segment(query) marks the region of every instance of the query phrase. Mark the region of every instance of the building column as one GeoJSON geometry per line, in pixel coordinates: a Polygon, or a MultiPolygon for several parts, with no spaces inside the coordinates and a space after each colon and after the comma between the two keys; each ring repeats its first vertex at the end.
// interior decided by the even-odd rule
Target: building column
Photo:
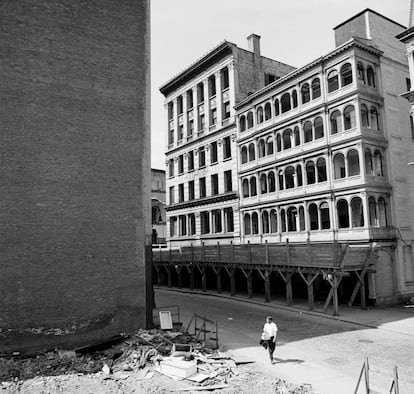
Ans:
{"type": "Polygon", "coordinates": [[[236,68],[234,62],[232,62],[228,65],[229,75],[229,87],[230,107],[230,118],[234,118],[235,116],[235,111],[234,106],[236,101],[235,98],[236,91],[235,80],[235,76],[236,68]]]}
{"type": "Polygon", "coordinates": [[[208,81],[207,79],[202,81],[204,88],[204,112],[205,126],[205,130],[208,131],[210,126],[210,102],[208,88],[208,81]]]}
{"type": "Polygon", "coordinates": [[[348,197],[346,200],[348,203],[348,210],[349,224],[349,228],[353,228],[352,221],[353,217],[352,214],[351,201],[348,197]]]}
{"type": "Polygon", "coordinates": [[[222,225],[222,229],[221,233],[223,233],[227,232],[226,219],[224,209],[220,209],[222,225]]]}
{"type": "MultiPolygon", "coordinates": [[[[362,192],[361,195],[362,204],[364,221],[364,226],[362,227],[366,228],[369,227],[369,220],[368,205],[368,201],[366,192],[362,192]]],[[[378,220],[378,215],[377,218],[378,220]]],[[[377,206],[377,203],[376,204],[377,206]]]]}
{"type": "Polygon", "coordinates": [[[174,141],[173,145],[177,146],[179,129],[178,115],[177,104],[178,101],[177,98],[174,98],[173,101],[173,114],[174,132],[174,141]]]}
{"type": "Polygon", "coordinates": [[[414,89],[414,51],[412,50],[407,53],[407,58],[409,67],[409,71],[410,79],[412,82],[411,87],[411,91],[413,91],[414,89]]]}
{"type": "Polygon", "coordinates": [[[194,134],[198,133],[198,129],[199,123],[198,114],[197,87],[193,87],[192,89],[193,95],[193,113],[194,129],[193,134],[194,134]]]}

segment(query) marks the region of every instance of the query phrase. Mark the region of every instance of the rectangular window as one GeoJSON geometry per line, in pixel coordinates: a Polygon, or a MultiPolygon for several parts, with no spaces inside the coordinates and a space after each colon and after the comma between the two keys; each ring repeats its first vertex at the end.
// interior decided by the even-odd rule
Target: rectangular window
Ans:
{"type": "Polygon", "coordinates": [[[210,160],[211,164],[217,163],[218,159],[218,153],[217,146],[217,142],[213,142],[211,143],[210,152],[210,160]]]}
{"type": "Polygon", "coordinates": [[[182,155],[181,154],[178,158],[178,174],[182,174],[184,171],[184,156],[182,155]]]}
{"type": "Polygon", "coordinates": [[[179,184],[178,188],[179,200],[180,204],[182,202],[184,202],[184,184],[179,184]]]}
{"type": "Polygon", "coordinates": [[[181,236],[185,236],[187,234],[187,230],[186,226],[187,222],[186,217],[185,215],[180,215],[179,218],[179,235],[181,236]]]}
{"type": "Polygon", "coordinates": [[[211,126],[216,124],[217,122],[217,110],[216,108],[212,108],[210,112],[210,124],[211,126]]]}
{"type": "Polygon", "coordinates": [[[414,140],[414,121],[412,116],[410,116],[410,120],[411,134],[411,139],[414,140]]]}
{"type": "Polygon", "coordinates": [[[209,213],[208,211],[203,211],[201,212],[200,213],[200,220],[201,230],[201,234],[206,234],[210,232],[209,213]]]}
{"type": "Polygon", "coordinates": [[[218,210],[213,210],[212,213],[213,225],[214,233],[218,233],[222,232],[222,221],[221,210],[217,209],[218,210]]]}
{"type": "Polygon", "coordinates": [[[178,141],[182,141],[184,133],[184,127],[183,125],[179,125],[178,134],[178,141]]]}
{"type": "Polygon", "coordinates": [[[199,83],[197,86],[197,103],[200,104],[204,102],[204,85],[203,83],[199,83]]]}
{"type": "Polygon", "coordinates": [[[212,97],[216,95],[216,79],[214,75],[213,75],[208,78],[209,96],[210,97],[212,97]]]}
{"type": "Polygon", "coordinates": [[[193,235],[196,234],[196,227],[195,214],[189,214],[188,217],[189,235],[193,235]]]}
{"type": "Polygon", "coordinates": [[[188,199],[190,200],[194,200],[195,198],[195,187],[194,180],[190,181],[189,181],[188,185],[189,193],[188,199]]]}
{"type": "Polygon", "coordinates": [[[201,168],[205,167],[205,151],[204,147],[201,147],[199,150],[199,168],[201,168]]]}
{"type": "Polygon", "coordinates": [[[183,112],[183,97],[181,96],[180,95],[177,99],[177,111],[178,115],[181,115],[183,112]]]}
{"type": "Polygon", "coordinates": [[[199,117],[199,131],[200,131],[204,130],[205,126],[205,116],[204,114],[200,114],[199,117]]]}
{"type": "Polygon", "coordinates": [[[232,191],[232,171],[230,170],[224,172],[224,186],[225,192],[229,192],[232,191]]]}
{"type": "Polygon", "coordinates": [[[221,70],[221,80],[222,90],[229,88],[229,71],[227,67],[225,67],[225,68],[221,70]]]}
{"type": "Polygon", "coordinates": [[[194,168],[194,151],[189,151],[187,157],[188,167],[188,171],[192,171],[194,168]]]}
{"type": "Polygon", "coordinates": [[[223,160],[231,158],[231,140],[229,136],[223,139],[223,160]]]}
{"type": "Polygon", "coordinates": [[[407,91],[410,91],[411,89],[411,82],[410,78],[406,78],[406,83],[407,91]]]}
{"type": "Polygon", "coordinates": [[[211,195],[215,195],[219,194],[219,187],[218,178],[218,174],[213,174],[215,175],[211,175],[211,195]]]}
{"type": "Polygon", "coordinates": [[[192,118],[190,121],[189,119],[188,126],[188,131],[187,138],[189,139],[193,136],[194,130],[194,121],[192,118]]]}
{"type": "Polygon", "coordinates": [[[172,237],[176,235],[176,227],[177,219],[176,217],[172,217],[169,219],[170,223],[170,236],[172,237]]]}
{"type": "Polygon", "coordinates": [[[230,102],[225,102],[223,105],[223,119],[228,119],[230,116],[230,102]]]}
{"type": "Polygon", "coordinates": [[[190,90],[188,91],[187,92],[187,110],[190,110],[193,106],[193,92],[194,91],[190,90]]]}
{"type": "Polygon", "coordinates": [[[233,210],[232,208],[231,208],[225,208],[224,211],[225,229],[224,231],[229,232],[233,232],[234,230],[233,210]]]}
{"type": "Polygon", "coordinates": [[[272,74],[268,73],[266,73],[264,74],[265,80],[265,85],[267,85],[275,81],[276,80],[276,76],[272,74]]]}
{"type": "Polygon", "coordinates": [[[170,145],[174,143],[174,128],[172,128],[169,130],[168,137],[168,144],[170,145]]]}
{"type": "Polygon", "coordinates": [[[199,197],[201,198],[206,197],[206,181],[205,177],[199,179],[199,197]]]}
{"type": "Polygon", "coordinates": [[[171,103],[168,103],[168,120],[173,120],[174,115],[174,111],[173,110],[174,106],[173,102],[169,102],[171,103]]]}
{"type": "Polygon", "coordinates": [[[169,205],[174,204],[175,200],[174,202],[174,186],[171,186],[169,189],[169,205]]]}
{"type": "Polygon", "coordinates": [[[169,177],[173,177],[174,175],[174,159],[170,159],[169,162],[168,169],[169,167],[169,177]]]}

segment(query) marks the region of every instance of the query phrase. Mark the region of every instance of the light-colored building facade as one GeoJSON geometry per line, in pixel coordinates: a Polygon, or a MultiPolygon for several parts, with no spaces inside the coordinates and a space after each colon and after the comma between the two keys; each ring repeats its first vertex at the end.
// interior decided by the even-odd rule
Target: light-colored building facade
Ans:
{"type": "Polygon", "coordinates": [[[152,211],[151,215],[152,217],[152,245],[162,245],[166,244],[166,209],[165,211],[166,203],[166,186],[165,171],[157,169],[151,169],[151,205],[152,211]]]}
{"type": "Polygon", "coordinates": [[[165,84],[159,89],[165,97],[168,143],[166,155],[167,175],[167,239],[170,246],[175,247],[193,244],[225,242],[239,242],[239,206],[237,172],[236,128],[234,106],[250,94],[293,70],[291,66],[260,56],[260,37],[253,34],[248,37],[249,50],[244,50],[229,42],[225,41],[209,52],[195,63],[165,84]]]}
{"type": "Polygon", "coordinates": [[[408,71],[404,47],[395,37],[405,27],[371,10],[367,9],[335,28],[336,48],[328,54],[294,71],[251,95],[237,105],[237,140],[239,163],[241,242],[318,242],[335,241],[365,243],[375,241],[380,250],[376,273],[370,276],[370,295],[379,302],[395,300],[414,291],[413,253],[411,247],[413,236],[413,171],[407,167],[408,155],[413,149],[407,101],[399,95],[405,88],[408,71]]]}

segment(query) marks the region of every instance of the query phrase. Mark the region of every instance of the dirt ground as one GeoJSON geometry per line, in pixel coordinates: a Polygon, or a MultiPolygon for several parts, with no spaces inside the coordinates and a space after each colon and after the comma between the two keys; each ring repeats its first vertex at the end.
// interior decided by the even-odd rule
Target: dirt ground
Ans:
{"type": "Polygon", "coordinates": [[[66,393],[81,394],[103,393],[101,394],[158,393],[184,392],[191,393],[213,393],[233,394],[256,393],[254,392],[280,394],[284,393],[305,394],[313,393],[310,387],[290,385],[283,381],[269,377],[245,367],[240,367],[238,375],[229,380],[227,388],[211,391],[182,391],[181,388],[197,387],[187,381],[176,381],[159,373],[155,372],[152,378],[148,380],[137,380],[137,373],[115,374],[109,377],[101,372],[89,375],[74,374],[55,376],[38,377],[24,381],[2,382],[1,387],[3,393],[48,394],[66,393]]]}

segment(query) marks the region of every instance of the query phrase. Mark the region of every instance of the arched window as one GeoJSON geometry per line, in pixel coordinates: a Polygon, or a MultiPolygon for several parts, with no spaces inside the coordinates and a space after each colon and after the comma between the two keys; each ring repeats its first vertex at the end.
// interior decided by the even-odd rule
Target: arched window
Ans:
{"type": "Polygon", "coordinates": [[[270,171],[268,175],[268,187],[269,193],[271,192],[275,192],[276,188],[275,183],[275,176],[273,171],[270,171]]]}
{"type": "Polygon", "coordinates": [[[321,117],[317,117],[314,121],[315,139],[318,139],[323,138],[324,134],[324,132],[323,121],[321,117]]]}
{"type": "Polygon", "coordinates": [[[295,126],[294,130],[294,134],[295,146],[301,145],[300,144],[300,134],[299,127],[297,126],[295,126]]]}
{"type": "Polygon", "coordinates": [[[298,101],[297,94],[296,90],[293,90],[292,93],[292,104],[293,108],[296,108],[298,105],[298,101]]]}
{"type": "Polygon", "coordinates": [[[301,90],[301,96],[302,104],[304,104],[310,101],[310,90],[309,85],[310,84],[306,83],[302,85],[301,90]]]}
{"type": "Polygon", "coordinates": [[[268,101],[268,103],[266,103],[264,108],[265,116],[265,120],[269,120],[271,117],[271,105],[268,101]]]}
{"type": "Polygon", "coordinates": [[[252,234],[258,234],[259,230],[258,223],[258,215],[255,211],[252,215],[252,234]]]}
{"type": "Polygon", "coordinates": [[[375,130],[379,130],[380,129],[379,124],[379,118],[377,109],[375,107],[371,107],[370,112],[370,127],[375,130]]]}
{"type": "Polygon", "coordinates": [[[338,226],[340,228],[349,228],[349,216],[348,203],[346,200],[342,199],[337,202],[338,226]]]}
{"type": "Polygon", "coordinates": [[[345,178],[346,174],[345,163],[344,155],[341,153],[339,153],[334,156],[334,179],[336,179],[345,178]]]}
{"type": "Polygon", "coordinates": [[[254,124],[253,114],[254,113],[250,111],[247,115],[247,127],[248,129],[252,128],[254,124]]]}
{"type": "Polygon", "coordinates": [[[278,133],[276,137],[277,150],[279,153],[282,149],[282,142],[281,135],[278,133]]]}
{"type": "Polygon", "coordinates": [[[352,223],[352,227],[363,227],[364,225],[363,205],[360,197],[353,197],[351,201],[351,205],[352,223]]]}
{"type": "Polygon", "coordinates": [[[350,63],[346,63],[341,67],[340,71],[341,79],[341,86],[345,86],[351,84],[353,81],[352,68],[350,63]]]}
{"type": "Polygon", "coordinates": [[[376,202],[374,197],[370,196],[368,200],[369,221],[369,224],[372,226],[376,226],[378,225],[377,216],[376,202]]]}
{"type": "Polygon", "coordinates": [[[260,179],[260,188],[261,194],[266,194],[267,192],[267,178],[266,174],[261,174],[260,179]]]}
{"type": "Polygon", "coordinates": [[[260,158],[264,157],[266,153],[265,146],[265,141],[262,139],[260,139],[259,144],[259,148],[258,146],[259,152],[259,158],[260,158]]]}
{"type": "Polygon", "coordinates": [[[257,122],[258,124],[262,123],[264,119],[263,116],[263,108],[261,107],[260,106],[257,110],[257,122]]]}
{"type": "Polygon", "coordinates": [[[245,215],[244,213],[244,234],[246,235],[250,235],[251,233],[251,221],[250,216],[247,212],[245,215]]]}
{"type": "Polygon", "coordinates": [[[313,135],[312,124],[310,121],[306,121],[303,126],[304,136],[304,141],[305,143],[309,142],[313,140],[313,135]]]}
{"type": "Polygon", "coordinates": [[[280,212],[281,228],[281,232],[286,232],[286,216],[284,208],[283,210],[282,208],[280,212]]]}
{"type": "Polygon", "coordinates": [[[319,78],[315,78],[312,82],[311,86],[312,92],[312,99],[315,99],[321,96],[321,89],[320,82],[319,78]]]}
{"type": "Polygon", "coordinates": [[[291,147],[292,135],[292,130],[290,129],[286,129],[283,133],[283,150],[292,148],[291,147]]]}
{"type": "Polygon", "coordinates": [[[248,179],[243,179],[242,185],[243,193],[243,197],[249,197],[249,183],[248,179]]]}
{"type": "Polygon", "coordinates": [[[267,155],[272,155],[274,152],[273,139],[272,137],[268,137],[266,140],[266,147],[267,155]]]}
{"type": "Polygon", "coordinates": [[[242,132],[246,130],[246,119],[244,115],[240,117],[239,123],[240,131],[242,132]]]}
{"type": "Polygon", "coordinates": [[[330,227],[330,220],[329,207],[327,202],[322,202],[319,207],[321,224],[321,229],[329,229],[330,227]]]}
{"type": "Polygon", "coordinates": [[[307,184],[313,184],[316,182],[315,171],[315,166],[313,162],[314,161],[308,161],[306,164],[306,172],[307,184]]]}
{"type": "Polygon", "coordinates": [[[373,174],[373,167],[371,150],[369,148],[365,148],[364,152],[365,164],[365,170],[366,174],[371,175],[373,174]]]}
{"type": "Polygon", "coordinates": [[[355,110],[353,105],[348,105],[344,110],[344,129],[347,130],[355,127],[356,126],[355,117],[355,110]]]}
{"type": "Polygon", "coordinates": [[[265,234],[269,233],[269,215],[267,211],[263,211],[262,214],[262,233],[265,234]]]}
{"type": "Polygon", "coordinates": [[[250,180],[250,196],[256,196],[257,194],[257,188],[256,177],[251,177],[250,180]]]}
{"type": "Polygon", "coordinates": [[[303,179],[302,172],[302,168],[300,164],[299,163],[296,167],[297,186],[303,186],[303,179]]]}
{"type": "Polygon", "coordinates": [[[374,153],[374,172],[376,176],[383,176],[383,171],[382,156],[380,151],[376,150],[374,153]]]}
{"type": "Polygon", "coordinates": [[[378,210],[379,222],[379,226],[384,227],[385,227],[388,225],[387,221],[386,202],[384,198],[382,197],[381,196],[378,200],[378,210]]]}
{"type": "Polygon", "coordinates": [[[284,177],[283,172],[281,169],[278,173],[278,180],[279,186],[279,190],[284,190],[284,177]]]}
{"type": "Polygon", "coordinates": [[[249,161],[254,161],[255,159],[255,147],[253,143],[252,143],[250,144],[249,145],[248,151],[249,153],[249,161]]]}
{"type": "Polygon", "coordinates": [[[318,212],[317,206],[315,203],[311,203],[308,208],[309,216],[310,230],[317,230],[319,229],[319,225],[318,212]]]}
{"type": "Polygon", "coordinates": [[[328,85],[328,93],[332,92],[338,89],[339,87],[339,83],[338,74],[336,70],[331,70],[333,71],[329,72],[327,79],[328,85]]]}
{"type": "Polygon", "coordinates": [[[341,113],[340,112],[339,110],[336,110],[332,112],[330,116],[331,134],[335,134],[342,131],[341,113]]]}
{"type": "Polygon", "coordinates": [[[247,147],[245,146],[243,146],[241,150],[241,162],[242,164],[247,163],[248,159],[247,147]]]}
{"type": "Polygon", "coordinates": [[[294,180],[294,174],[295,172],[294,167],[290,166],[286,168],[285,173],[285,181],[286,189],[293,188],[295,187],[294,180]]]}
{"type": "Polygon", "coordinates": [[[365,84],[366,83],[365,78],[365,74],[364,67],[362,63],[358,62],[357,64],[357,68],[358,80],[363,84],[365,84]]]}
{"type": "Polygon", "coordinates": [[[281,100],[281,112],[284,113],[290,110],[291,110],[291,98],[289,93],[286,93],[282,95],[281,100]]]}
{"type": "Polygon", "coordinates": [[[297,208],[295,207],[289,207],[287,211],[287,215],[288,231],[297,231],[296,221],[297,215],[297,208]]]}
{"type": "Polygon", "coordinates": [[[300,231],[305,231],[305,213],[304,208],[305,207],[301,206],[299,208],[299,223],[300,231]]]}
{"type": "Polygon", "coordinates": [[[361,104],[361,119],[362,127],[369,127],[369,118],[368,109],[366,105],[365,104],[361,104]]]}
{"type": "Polygon", "coordinates": [[[323,182],[327,181],[327,180],[326,162],[324,158],[319,158],[317,161],[317,170],[318,182],[323,182]]]}
{"type": "Polygon", "coordinates": [[[276,116],[278,116],[280,113],[280,108],[279,101],[277,98],[274,103],[275,115],[276,116]]]}
{"type": "Polygon", "coordinates": [[[367,76],[367,84],[372,87],[375,87],[375,74],[373,68],[370,66],[368,66],[366,70],[367,76]]]}
{"type": "Polygon", "coordinates": [[[270,213],[270,229],[271,233],[277,233],[277,213],[275,209],[272,209],[270,213]]]}
{"type": "Polygon", "coordinates": [[[360,174],[359,155],[357,150],[352,149],[348,152],[347,156],[348,166],[348,176],[353,176],[358,175],[360,174]]]}

